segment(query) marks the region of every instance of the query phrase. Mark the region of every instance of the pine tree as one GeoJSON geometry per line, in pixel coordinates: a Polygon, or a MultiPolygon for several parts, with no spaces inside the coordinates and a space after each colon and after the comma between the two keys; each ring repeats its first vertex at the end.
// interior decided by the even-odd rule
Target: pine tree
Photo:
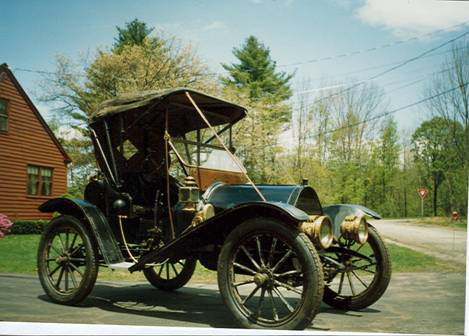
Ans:
{"type": "Polygon", "coordinates": [[[118,35],[115,39],[114,48],[115,51],[121,50],[125,46],[139,45],[143,45],[145,39],[148,38],[151,33],[154,29],[153,27],[147,27],[147,24],[135,18],[133,21],[126,23],[125,27],[123,28],[116,26],[117,32],[118,30],[118,35]]]}
{"type": "Polygon", "coordinates": [[[222,82],[227,86],[233,86],[247,91],[251,99],[255,100],[263,98],[270,98],[274,103],[283,101],[291,97],[292,93],[289,82],[294,75],[276,71],[276,63],[270,58],[270,50],[265,46],[254,36],[249,36],[240,48],[233,48],[233,53],[238,59],[240,63],[231,65],[221,64],[229,73],[229,77],[222,78],[222,82]]]}

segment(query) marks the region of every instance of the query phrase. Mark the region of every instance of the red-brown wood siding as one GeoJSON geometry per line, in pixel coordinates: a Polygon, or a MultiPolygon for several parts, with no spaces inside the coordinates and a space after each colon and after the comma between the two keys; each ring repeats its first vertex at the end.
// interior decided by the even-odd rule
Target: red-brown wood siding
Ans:
{"type": "Polygon", "coordinates": [[[59,197],[67,192],[67,169],[64,160],[64,156],[17,88],[12,80],[8,76],[0,82],[0,98],[8,100],[8,110],[9,116],[7,133],[0,132],[0,213],[7,215],[11,220],[22,219],[50,219],[52,215],[39,212],[36,208],[45,201],[51,198],[59,197]],[[27,196],[27,164],[53,168],[52,196],[27,196]]]}

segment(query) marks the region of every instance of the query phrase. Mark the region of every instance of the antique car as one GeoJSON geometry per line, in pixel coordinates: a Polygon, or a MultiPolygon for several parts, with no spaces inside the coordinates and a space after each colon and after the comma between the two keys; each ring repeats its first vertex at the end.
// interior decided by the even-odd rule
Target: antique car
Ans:
{"type": "Polygon", "coordinates": [[[336,309],[355,310],[367,307],[380,298],[388,286],[391,274],[390,257],[376,229],[367,222],[367,217],[380,218],[375,212],[362,206],[341,204],[323,207],[315,191],[305,180],[297,185],[255,185],[232,147],[233,126],[248,113],[243,107],[190,89],[180,88],[163,91],[143,92],[106,101],[90,120],[89,128],[99,169],[86,186],[83,199],[58,198],[49,200],[39,207],[41,212],[56,212],[60,215],[52,219],[43,233],[38,249],[38,273],[43,288],[52,301],[63,304],[74,305],[85,299],[95,284],[99,267],[141,272],[152,285],[160,290],[171,291],[182,287],[190,280],[195,270],[197,261],[207,269],[217,271],[218,286],[224,303],[240,326],[248,328],[303,329],[309,327],[323,301],[336,309]]]}

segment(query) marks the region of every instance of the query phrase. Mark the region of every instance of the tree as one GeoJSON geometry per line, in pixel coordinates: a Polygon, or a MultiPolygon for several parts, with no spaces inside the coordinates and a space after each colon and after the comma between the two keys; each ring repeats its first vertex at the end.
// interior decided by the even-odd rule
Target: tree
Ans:
{"type": "Polygon", "coordinates": [[[458,153],[455,145],[453,133],[462,137],[464,133],[463,127],[456,121],[451,121],[441,117],[433,117],[432,119],[424,122],[417,128],[412,137],[413,150],[415,155],[415,160],[421,167],[424,174],[433,181],[433,215],[437,217],[438,203],[438,192],[441,184],[449,172],[454,170],[460,168],[460,162],[458,159],[458,153]]]}
{"type": "Polygon", "coordinates": [[[255,182],[273,182],[278,181],[278,168],[275,162],[279,151],[278,142],[278,137],[291,118],[291,107],[284,101],[291,96],[291,90],[288,83],[293,75],[288,75],[282,72],[276,72],[276,64],[270,57],[270,50],[251,35],[245,42],[241,48],[234,48],[233,52],[240,62],[239,64],[221,65],[230,73],[228,77],[221,79],[224,89],[224,93],[228,99],[235,101],[249,108],[249,113],[246,119],[240,123],[237,129],[237,137],[239,141],[239,154],[243,157],[246,168],[255,182]]]}
{"type": "Polygon", "coordinates": [[[398,204],[396,194],[397,185],[396,181],[399,171],[399,157],[400,147],[398,143],[397,128],[396,122],[391,118],[386,118],[383,123],[378,140],[374,145],[372,150],[371,161],[368,167],[369,171],[367,175],[369,179],[366,191],[370,206],[379,211],[382,215],[387,216],[397,215],[398,204]]]}
{"type": "Polygon", "coordinates": [[[451,89],[456,88],[456,89],[445,94],[428,101],[427,106],[433,115],[442,117],[449,122],[447,125],[457,127],[451,130],[454,145],[460,160],[468,169],[469,167],[469,129],[469,38],[462,42],[453,46],[451,53],[442,66],[442,70],[437,74],[427,89],[427,95],[432,96],[451,89]],[[462,135],[457,132],[461,124],[464,131],[462,135]],[[458,121],[454,124],[450,121],[458,121]]]}
{"type": "Polygon", "coordinates": [[[317,99],[318,104],[329,104],[329,115],[326,114],[330,129],[319,129],[315,136],[318,140],[331,132],[327,145],[328,151],[328,168],[333,172],[334,188],[337,201],[344,203],[352,202],[361,204],[365,199],[365,193],[367,181],[367,166],[370,156],[370,149],[368,143],[374,136],[374,122],[369,120],[384,108],[381,90],[378,86],[371,84],[364,84],[347,90],[333,91],[323,97],[317,99]]]}
{"type": "Polygon", "coordinates": [[[227,87],[224,91],[224,97],[228,100],[243,106],[247,108],[248,113],[245,119],[235,125],[233,132],[235,142],[237,146],[236,154],[241,157],[248,172],[250,177],[257,183],[274,183],[279,182],[282,178],[278,164],[276,160],[281,149],[278,143],[278,138],[284,124],[272,116],[280,113],[284,113],[290,106],[281,103],[271,104],[265,99],[252,101],[249,97],[233,87],[227,87]]]}
{"type": "Polygon", "coordinates": [[[246,90],[251,99],[270,98],[274,103],[286,100],[291,97],[292,93],[289,82],[294,75],[283,72],[276,72],[276,62],[271,59],[269,48],[265,47],[255,36],[249,36],[240,48],[233,48],[233,53],[238,59],[240,63],[231,65],[221,64],[229,73],[229,77],[222,78],[222,81],[225,86],[234,86],[239,89],[246,90]]]}
{"type": "Polygon", "coordinates": [[[116,26],[117,32],[118,30],[118,35],[115,39],[114,50],[119,51],[125,46],[132,45],[143,45],[146,38],[153,32],[154,28],[147,27],[146,23],[141,21],[136,18],[132,21],[125,24],[127,25],[123,28],[116,26]]]}
{"type": "Polygon", "coordinates": [[[149,28],[142,22],[135,20],[122,29],[118,27],[118,37],[114,48],[110,50],[98,49],[92,61],[77,63],[64,56],[58,56],[56,70],[53,75],[47,77],[43,86],[45,90],[41,100],[54,106],[58,118],[62,124],[72,128],[81,133],[81,137],[76,137],[74,147],[83,147],[78,151],[71,151],[72,160],[77,167],[74,179],[81,182],[86,169],[80,169],[95,164],[92,155],[83,155],[92,151],[86,127],[89,118],[99,109],[99,105],[105,100],[113,98],[123,93],[185,86],[209,91],[216,87],[216,82],[206,75],[208,69],[189,45],[183,45],[173,37],[166,37],[161,34],[155,37],[149,35],[153,28],[149,28]]]}
{"type": "Polygon", "coordinates": [[[119,52],[98,50],[95,58],[91,64],[83,66],[85,74],[79,73],[80,66],[63,56],[57,58],[57,71],[45,82],[46,92],[42,97],[43,101],[56,105],[58,112],[74,121],[82,123],[97,110],[102,101],[115,97],[123,93],[172,87],[187,86],[195,88],[201,88],[214,85],[206,75],[206,67],[199,59],[189,46],[183,48],[174,38],[163,40],[162,44],[153,42],[151,38],[146,38],[142,45],[125,45],[119,52]]]}

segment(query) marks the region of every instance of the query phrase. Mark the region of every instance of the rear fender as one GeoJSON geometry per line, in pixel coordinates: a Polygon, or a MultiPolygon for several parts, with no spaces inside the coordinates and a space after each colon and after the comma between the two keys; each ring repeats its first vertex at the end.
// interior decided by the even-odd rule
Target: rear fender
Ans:
{"type": "Polygon", "coordinates": [[[345,217],[354,215],[359,216],[368,216],[377,219],[381,219],[381,216],[374,211],[363,206],[350,204],[337,204],[323,207],[323,212],[331,218],[333,225],[335,238],[340,237],[341,233],[340,230],[340,226],[343,221],[345,217]]]}
{"type": "Polygon", "coordinates": [[[183,258],[191,255],[193,250],[212,244],[219,245],[223,244],[225,238],[236,226],[253,217],[267,217],[279,219],[282,223],[296,227],[299,222],[308,220],[308,215],[301,210],[291,205],[278,202],[250,202],[241,204],[231,209],[225,210],[212,217],[196,226],[189,229],[168,244],[158,250],[152,251],[140,259],[138,263],[128,269],[132,272],[145,268],[145,264],[164,261],[167,258],[178,257],[183,258]]]}
{"type": "Polygon", "coordinates": [[[79,219],[85,219],[91,230],[94,234],[105,261],[109,265],[124,262],[124,259],[118,246],[116,240],[107,220],[100,210],[92,204],[84,200],[78,199],[56,198],[47,201],[38,207],[41,212],[58,212],[62,214],[74,216],[79,219]]]}

